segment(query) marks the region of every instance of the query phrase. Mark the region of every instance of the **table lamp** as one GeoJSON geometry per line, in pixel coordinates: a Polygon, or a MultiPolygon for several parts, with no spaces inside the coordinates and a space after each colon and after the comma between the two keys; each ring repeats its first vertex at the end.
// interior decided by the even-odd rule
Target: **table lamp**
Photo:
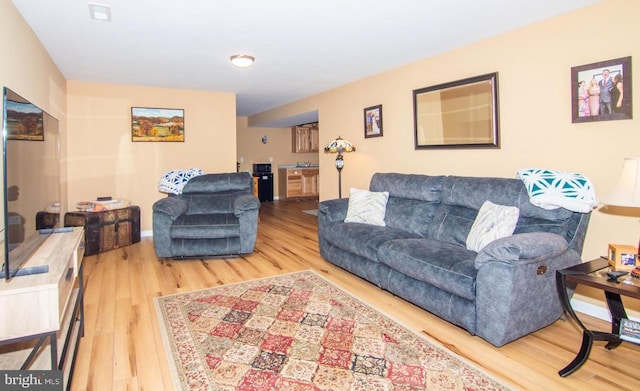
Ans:
{"type": "MultiPolygon", "coordinates": [[[[640,157],[633,157],[631,158],[625,158],[622,172],[616,184],[613,188],[609,195],[602,203],[613,206],[625,207],[640,208],[640,157]]],[[[640,249],[640,241],[639,243],[639,251],[640,249]]]]}
{"type": "Polygon", "coordinates": [[[343,153],[351,152],[355,152],[355,146],[350,142],[341,138],[339,135],[338,137],[329,143],[324,149],[324,153],[336,153],[338,154],[335,160],[335,166],[338,171],[338,182],[339,198],[341,198],[341,172],[344,166],[343,153]]]}

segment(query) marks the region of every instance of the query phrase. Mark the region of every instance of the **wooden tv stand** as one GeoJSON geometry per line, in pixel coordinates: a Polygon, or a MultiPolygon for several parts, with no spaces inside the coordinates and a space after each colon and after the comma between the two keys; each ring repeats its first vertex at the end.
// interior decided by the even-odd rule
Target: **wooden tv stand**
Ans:
{"type": "Polygon", "coordinates": [[[79,341],[84,332],[82,261],[84,253],[84,228],[77,227],[65,232],[52,233],[23,266],[26,267],[48,265],[49,272],[15,277],[8,281],[0,280],[0,310],[4,319],[0,326],[0,368],[6,369],[43,370],[62,370],[65,389],[69,389],[79,341]]]}

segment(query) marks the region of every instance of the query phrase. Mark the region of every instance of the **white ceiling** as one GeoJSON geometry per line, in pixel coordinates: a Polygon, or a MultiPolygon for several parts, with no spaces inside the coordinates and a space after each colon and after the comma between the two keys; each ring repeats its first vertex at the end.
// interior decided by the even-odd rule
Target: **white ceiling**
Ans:
{"type": "Polygon", "coordinates": [[[89,17],[88,0],[11,0],[34,31],[67,80],[99,82],[230,92],[237,94],[237,116],[248,116],[399,66],[596,2],[601,0],[95,0],[111,7],[112,22],[95,21],[89,17]],[[243,69],[233,67],[228,60],[232,54],[249,54],[257,57],[253,67],[243,69]]]}

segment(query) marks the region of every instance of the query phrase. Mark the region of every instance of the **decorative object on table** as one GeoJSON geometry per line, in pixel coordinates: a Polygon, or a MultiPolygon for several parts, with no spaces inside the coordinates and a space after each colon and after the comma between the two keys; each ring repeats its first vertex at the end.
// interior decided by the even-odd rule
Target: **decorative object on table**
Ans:
{"type": "Polygon", "coordinates": [[[184,109],[149,108],[137,107],[132,107],[131,111],[132,131],[132,141],[153,141],[180,142],[184,142],[184,109]]]}
{"type": "Polygon", "coordinates": [[[378,137],[383,136],[383,128],[382,105],[376,105],[364,109],[364,130],[365,138],[378,137]]]}
{"type": "Polygon", "coordinates": [[[498,72],[478,76],[419,89],[413,91],[414,125],[415,149],[454,148],[499,148],[498,93],[498,72]]]}
{"type": "Polygon", "coordinates": [[[638,248],[634,246],[615,244],[609,244],[608,249],[608,262],[612,269],[618,271],[620,270],[625,271],[629,271],[633,269],[637,266],[637,260],[638,248]]]}
{"type": "Polygon", "coordinates": [[[620,324],[619,335],[620,339],[638,344],[640,344],[640,322],[632,320],[626,318],[622,318],[620,324]]]}
{"type": "MultiPolygon", "coordinates": [[[[610,192],[608,196],[604,201],[604,204],[612,206],[635,208],[640,208],[640,157],[634,157],[630,158],[625,158],[622,171],[616,184],[610,192]]],[[[638,249],[640,250],[640,241],[638,249]]],[[[636,254],[640,254],[639,250],[636,254]]]]}
{"type": "Polygon", "coordinates": [[[196,168],[192,168],[187,170],[171,170],[164,173],[160,179],[158,185],[158,190],[161,192],[173,194],[181,194],[184,186],[191,178],[205,174],[203,170],[196,168]]]}
{"type": "Polygon", "coordinates": [[[66,227],[73,226],[84,226],[85,232],[85,256],[93,255],[99,253],[115,249],[140,242],[140,208],[137,206],[129,206],[121,208],[96,212],[86,211],[69,212],[64,215],[64,224],[66,227]]]}
{"type": "Polygon", "coordinates": [[[99,212],[101,211],[118,209],[128,207],[130,204],[130,200],[123,198],[111,198],[107,200],[103,200],[83,201],[76,203],[76,210],[83,212],[99,212]]]}
{"type": "Polygon", "coordinates": [[[632,119],[632,81],[631,56],[579,66],[571,67],[571,87],[572,123],[632,119]]]}
{"type": "Polygon", "coordinates": [[[155,298],[154,301],[175,389],[188,390],[222,389],[227,390],[441,390],[504,390],[508,388],[452,352],[409,330],[314,272],[309,270],[300,272],[218,286],[202,290],[155,298]]]}
{"type": "Polygon", "coordinates": [[[355,152],[355,146],[350,142],[341,138],[339,135],[338,137],[329,143],[324,149],[324,153],[337,153],[335,161],[335,166],[338,171],[338,182],[339,198],[341,198],[341,172],[344,166],[343,154],[350,152],[355,152]]]}
{"type": "Polygon", "coordinates": [[[588,213],[598,205],[596,199],[595,190],[590,180],[585,176],[581,174],[534,168],[528,169],[520,169],[515,176],[523,182],[527,190],[532,204],[547,210],[553,210],[561,207],[575,212],[588,213]]]}

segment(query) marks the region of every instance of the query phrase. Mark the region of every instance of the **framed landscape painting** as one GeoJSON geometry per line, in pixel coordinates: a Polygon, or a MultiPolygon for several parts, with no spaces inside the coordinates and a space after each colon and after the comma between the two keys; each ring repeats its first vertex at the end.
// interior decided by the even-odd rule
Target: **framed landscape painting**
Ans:
{"type": "Polygon", "coordinates": [[[184,109],[178,109],[154,108],[132,107],[131,111],[132,127],[132,141],[139,141],[184,142],[184,109]]]}
{"type": "Polygon", "coordinates": [[[28,102],[17,101],[6,99],[6,136],[7,140],[17,140],[40,141],[44,141],[44,112],[36,106],[28,102]]]}
{"type": "Polygon", "coordinates": [[[571,68],[571,89],[572,123],[632,119],[632,82],[631,57],[624,57],[611,60],[588,64],[571,68]]]}

